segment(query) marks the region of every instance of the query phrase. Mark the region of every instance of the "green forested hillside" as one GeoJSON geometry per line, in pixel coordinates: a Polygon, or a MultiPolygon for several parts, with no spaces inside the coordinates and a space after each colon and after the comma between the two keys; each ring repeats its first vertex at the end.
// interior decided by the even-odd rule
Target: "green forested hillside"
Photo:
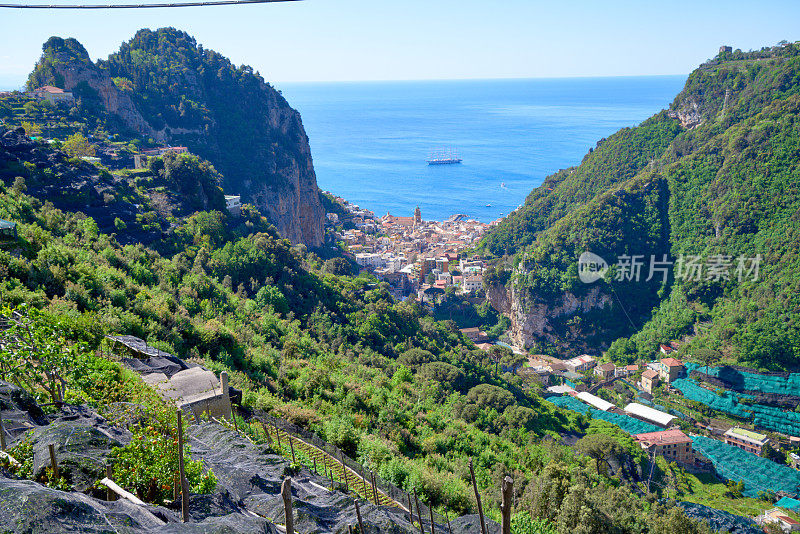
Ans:
{"type": "MultiPolygon", "coordinates": [[[[514,474],[519,534],[539,524],[541,532],[574,532],[577,525],[586,532],[706,532],[661,498],[676,494],[675,469],[660,461],[649,492],[642,475],[650,467],[640,448],[616,427],[558,408],[539,397],[538,388],[510,375],[494,376],[494,362],[463,337],[451,321],[437,322],[412,301],[395,303],[384,286],[369,276],[335,276],[317,256],[280,238],[264,218],[248,208],[239,220],[218,211],[199,211],[166,224],[155,211],[156,223],[172,228],[147,246],[140,243],[121,245],[114,235],[99,232],[97,223],[77,210],[63,211],[25,192],[25,180],[5,178],[0,186],[0,218],[18,222],[19,240],[0,245],[0,298],[4,306],[40,308],[40,322],[58,329],[61,344],[72,345],[80,357],[63,370],[69,401],[100,406],[123,399],[137,401],[141,392],[130,398],[132,376],[94,351],[105,334],[133,334],[155,346],[230,375],[234,386],[242,388],[245,407],[264,410],[316,432],[403,489],[416,492],[439,510],[460,513],[474,510],[467,461],[472,458],[490,516],[497,517],[500,479],[504,473],[514,474]]],[[[53,400],[45,387],[32,387],[42,403],[53,400]]],[[[191,177],[202,182],[204,172],[182,174],[184,186],[191,177]]],[[[26,179],[31,182],[44,178],[34,165],[26,179]]],[[[56,172],[68,172],[68,161],[56,172]]]]}
{"type": "Polygon", "coordinates": [[[547,302],[567,293],[581,295],[596,285],[612,299],[612,309],[603,311],[601,321],[596,312],[564,318],[584,337],[596,340],[595,349],[611,347],[610,356],[623,361],[656,353],[657,343],[685,337],[688,342],[682,354],[739,362],[774,369],[800,366],[800,308],[797,301],[798,251],[798,196],[796,178],[800,165],[798,109],[800,86],[800,45],[791,44],[729,58],[723,54],[693,72],[667,113],[662,112],[636,128],[617,133],[591,152],[577,168],[557,173],[531,194],[524,208],[507,219],[484,239],[481,249],[498,255],[516,252],[516,258],[505,265],[517,266],[509,282],[530,299],[547,302]],[[638,254],[644,257],[641,281],[616,281],[621,269],[612,267],[605,280],[590,286],[577,280],[577,258],[584,250],[599,254],[613,266],[621,256],[638,254]],[[660,274],[647,283],[650,254],[675,262],[667,284],[662,285],[660,274]],[[698,280],[676,277],[680,257],[699,256],[704,269],[698,280]],[[737,275],[738,259],[761,256],[759,277],[737,275]],[[724,277],[707,270],[709,260],[728,266],[724,277]]]}

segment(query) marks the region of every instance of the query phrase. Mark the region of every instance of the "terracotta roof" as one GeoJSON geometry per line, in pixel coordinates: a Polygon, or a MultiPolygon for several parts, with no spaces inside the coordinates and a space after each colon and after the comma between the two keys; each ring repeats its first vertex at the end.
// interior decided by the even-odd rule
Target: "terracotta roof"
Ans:
{"type": "Polygon", "coordinates": [[[64,93],[64,90],[60,88],[52,86],[46,85],[33,90],[35,91],[33,92],[45,92],[53,94],[57,94],[64,93]]]}
{"type": "Polygon", "coordinates": [[[674,358],[663,358],[665,359],[661,359],[661,363],[669,367],[681,366],[683,365],[681,361],[674,358]]]}
{"type": "Polygon", "coordinates": [[[650,369],[648,369],[642,373],[642,378],[648,378],[650,379],[658,377],[658,373],[650,369]]]}
{"type": "Polygon", "coordinates": [[[690,443],[693,441],[684,433],[678,429],[673,429],[669,430],[638,434],[632,436],[637,442],[655,445],[660,445],[686,443],[690,443]]]}
{"type": "Polygon", "coordinates": [[[628,371],[637,371],[639,368],[640,367],[636,364],[632,364],[634,365],[629,365],[624,368],[628,371]]]}
{"type": "Polygon", "coordinates": [[[614,371],[616,367],[613,363],[604,363],[596,368],[602,371],[614,371]]]}

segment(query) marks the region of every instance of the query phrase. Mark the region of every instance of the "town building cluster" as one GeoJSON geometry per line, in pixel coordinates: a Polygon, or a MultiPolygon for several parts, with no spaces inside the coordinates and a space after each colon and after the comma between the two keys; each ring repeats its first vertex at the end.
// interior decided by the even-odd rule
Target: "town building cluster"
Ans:
{"type": "Polygon", "coordinates": [[[358,265],[374,274],[380,279],[389,283],[394,295],[401,299],[415,293],[421,302],[430,301],[450,287],[461,293],[469,293],[483,288],[484,263],[480,258],[467,258],[463,252],[478,240],[490,225],[468,218],[464,215],[454,215],[444,221],[423,221],[420,207],[415,208],[413,216],[395,216],[388,213],[381,217],[376,217],[374,213],[338,197],[334,197],[347,214],[326,213],[326,223],[335,231],[335,239],[344,243],[358,265]]]}

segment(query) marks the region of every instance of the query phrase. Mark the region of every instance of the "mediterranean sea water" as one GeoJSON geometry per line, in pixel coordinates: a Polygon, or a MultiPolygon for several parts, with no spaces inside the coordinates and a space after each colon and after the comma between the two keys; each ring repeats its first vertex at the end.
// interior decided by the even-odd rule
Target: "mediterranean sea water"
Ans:
{"type": "Polygon", "coordinates": [[[577,164],[596,142],[623,127],[636,125],[668,105],[682,87],[686,76],[500,80],[378,82],[277,84],[291,105],[300,111],[310,142],[319,187],[382,215],[410,216],[418,204],[425,220],[441,220],[460,212],[487,223],[504,216],[523,203],[528,193],[554,171],[577,164]],[[444,147],[457,149],[463,160],[462,164],[430,166],[425,161],[431,152],[444,147]]]}

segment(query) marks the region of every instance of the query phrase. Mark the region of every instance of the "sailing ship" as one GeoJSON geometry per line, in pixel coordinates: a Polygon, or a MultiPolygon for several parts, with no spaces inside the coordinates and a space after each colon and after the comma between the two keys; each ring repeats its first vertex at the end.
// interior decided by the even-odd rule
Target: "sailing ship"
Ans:
{"type": "Polygon", "coordinates": [[[457,151],[451,148],[444,148],[431,153],[427,160],[428,165],[460,164],[462,160],[457,151]]]}

